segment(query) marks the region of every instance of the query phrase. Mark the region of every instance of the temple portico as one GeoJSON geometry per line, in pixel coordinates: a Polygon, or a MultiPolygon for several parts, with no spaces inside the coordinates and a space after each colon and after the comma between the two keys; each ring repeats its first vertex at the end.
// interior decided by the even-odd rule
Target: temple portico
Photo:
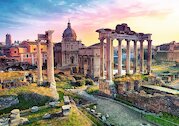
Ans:
{"type": "Polygon", "coordinates": [[[126,75],[131,74],[130,72],[131,68],[131,53],[131,49],[130,45],[132,41],[133,42],[134,52],[133,71],[133,74],[137,73],[138,61],[138,53],[137,44],[139,41],[140,45],[140,52],[139,50],[140,58],[140,72],[138,73],[144,74],[144,43],[145,39],[148,43],[148,47],[147,66],[147,74],[150,74],[151,72],[152,51],[152,45],[151,34],[137,33],[133,31],[131,31],[127,24],[120,24],[122,25],[117,25],[115,30],[109,29],[97,29],[99,30],[95,31],[99,33],[100,47],[100,78],[102,79],[106,78],[106,82],[111,82],[113,77],[113,57],[114,59],[113,52],[113,40],[117,39],[118,43],[118,75],[121,76],[122,76],[122,41],[126,41],[126,60],[125,64],[126,70],[126,75]],[[104,75],[104,50],[104,40],[106,40],[106,65],[106,75],[104,75]]]}

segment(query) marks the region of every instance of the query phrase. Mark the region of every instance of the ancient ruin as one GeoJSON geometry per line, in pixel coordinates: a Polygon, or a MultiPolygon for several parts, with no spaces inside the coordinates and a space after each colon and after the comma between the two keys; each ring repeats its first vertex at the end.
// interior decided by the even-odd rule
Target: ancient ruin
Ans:
{"type": "Polygon", "coordinates": [[[100,83],[100,88],[102,92],[109,94],[111,94],[111,91],[109,91],[109,85],[112,85],[113,71],[113,66],[112,66],[114,61],[113,58],[113,40],[116,39],[118,40],[118,75],[121,76],[122,76],[122,42],[124,39],[127,43],[126,50],[126,66],[125,64],[126,70],[126,75],[131,74],[130,71],[130,43],[133,42],[134,42],[134,57],[133,74],[137,73],[137,66],[138,62],[137,53],[137,43],[139,40],[140,46],[140,73],[143,74],[144,74],[144,48],[143,46],[145,39],[148,43],[148,50],[147,69],[147,74],[151,74],[151,69],[152,49],[151,51],[152,45],[151,34],[137,33],[131,30],[130,27],[129,28],[127,24],[120,24],[122,25],[117,25],[115,30],[107,28],[105,29],[99,29],[95,31],[99,33],[100,46],[101,44],[100,51],[100,77],[102,80],[100,83]],[[106,63],[106,76],[104,73],[105,69],[104,64],[104,40],[106,40],[106,52],[107,56],[106,63]],[[106,79],[105,81],[102,79],[106,79]]]}
{"type": "Polygon", "coordinates": [[[42,63],[41,59],[42,61],[41,54],[41,43],[39,42],[43,41],[46,41],[47,43],[47,81],[50,85],[50,87],[52,90],[53,95],[56,100],[60,99],[59,98],[58,94],[56,90],[56,84],[54,76],[54,55],[53,48],[52,35],[54,31],[53,30],[49,30],[44,33],[46,34],[38,34],[38,41],[37,39],[38,47],[38,82],[39,86],[41,84],[43,80],[42,75],[42,63]]]}

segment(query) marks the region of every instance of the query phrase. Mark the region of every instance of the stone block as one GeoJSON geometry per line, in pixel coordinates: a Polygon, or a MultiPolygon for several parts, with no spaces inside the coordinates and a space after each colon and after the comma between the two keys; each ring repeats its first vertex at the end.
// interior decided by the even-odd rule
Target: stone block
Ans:
{"type": "Polygon", "coordinates": [[[51,118],[51,114],[47,113],[41,118],[46,119],[50,119],[51,118]]]}
{"type": "Polygon", "coordinates": [[[31,109],[32,114],[33,113],[39,111],[39,107],[37,106],[33,106],[31,109]]]}

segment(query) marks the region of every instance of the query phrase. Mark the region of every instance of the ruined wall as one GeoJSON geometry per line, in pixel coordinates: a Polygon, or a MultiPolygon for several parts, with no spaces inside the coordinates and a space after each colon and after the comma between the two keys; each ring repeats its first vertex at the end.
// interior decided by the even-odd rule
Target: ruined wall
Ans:
{"type": "Polygon", "coordinates": [[[120,97],[125,100],[130,102],[135,106],[146,111],[148,111],[156,113],[165,112],[169,113],[173,115],[179,116],[179,97],[170,95],[163,95],[156,93],[153,95],[143,93],[139,93],[135,92],[136,93],[128,93],[124,95],[122,94],[120,94],[120,97]]]}

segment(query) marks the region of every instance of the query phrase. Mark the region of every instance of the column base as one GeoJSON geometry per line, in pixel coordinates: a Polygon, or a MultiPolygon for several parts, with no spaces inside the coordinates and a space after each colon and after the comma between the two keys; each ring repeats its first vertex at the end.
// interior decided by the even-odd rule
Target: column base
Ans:
{"type": "Polygon", "coordinates": [[[56,82],[51,82],[50,84],[50,88],[52,92],[52,96],[55,101],[58,101],[59,99],[59,95],[56,88],[56,82]]]}

